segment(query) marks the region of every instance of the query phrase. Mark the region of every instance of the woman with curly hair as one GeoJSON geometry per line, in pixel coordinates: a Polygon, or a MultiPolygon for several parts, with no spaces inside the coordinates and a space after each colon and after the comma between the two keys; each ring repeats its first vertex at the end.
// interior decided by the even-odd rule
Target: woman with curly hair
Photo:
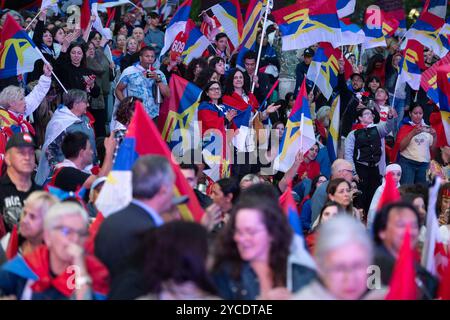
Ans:
{"type": "Polygon", "coordinates": [[[306,285],[315,277],[315,271],[304,265],[290,263],[290,249],[293,239],[293,233],[285,216],[275,200],[268,197],[264,198],[253,196],[241,196],[231,215],[231,219],[220,235],[216,249],[213,270],[213,277],[220,296],[225,299],[284,299],[289,298],[290,294],[286,286],[294,292],[306,285]]]}

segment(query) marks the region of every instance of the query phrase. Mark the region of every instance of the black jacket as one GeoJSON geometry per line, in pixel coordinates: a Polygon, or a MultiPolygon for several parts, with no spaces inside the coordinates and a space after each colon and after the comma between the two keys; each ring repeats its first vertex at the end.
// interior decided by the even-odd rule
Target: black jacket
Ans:
{"type": "Polygon", "coordinates": [[[124,294],[128,294],[126,289],[137,285],[138,279],[138,273],[130,272],[130,266],[136,251],[139,246],[142,235],[151,228],[156,226],[154,220],[147,211],[135,204],[131,203],[125,208],[107,217],[102,224],[96,237],[95,242],[95,254],[104,265],[108,268],[111,278],[111,286],[109,296],[110,299],[114,299],[131,298],[128,296],[124,298],[124,294]]]}
{"type": "MultiPolygon", "coordinates": [[[[374,265],[379,266],[381,273],[381,281],[384,286],[389,286],[392,274],[395,266],[396,260],[390,253],[384,245],[378,245],[375,249],[374,265]]],[[[431,299],[435,298],[437,294],[438,284],[438,280],[425,269],[418,263],[415,264],[416,274],[416,279],[419,278],[424,286],[418,288],[418,290],[421,294],[421,299],[431,299]]]]}

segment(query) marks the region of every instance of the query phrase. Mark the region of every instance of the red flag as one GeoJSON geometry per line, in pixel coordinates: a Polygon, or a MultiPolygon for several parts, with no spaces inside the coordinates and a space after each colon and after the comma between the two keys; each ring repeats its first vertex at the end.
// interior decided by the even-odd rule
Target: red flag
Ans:
{"type": "Polygon", "coordinates": [[[401,200],[401,197],[391,172],[388,172],[385,177],[385,186],[377,207],[377,211],[381,209],[384,206],[390,203],[392,203],[401,200]]]}
{"type": "Polygon", "coordinates": [[[447,264],[441,276],[438,291],[438,298],[444,300],[450,300],[450,264],[448,263],[450,260],[450,251],[447,255],[447,264]]]}
{"type": "Polygon", "coordinates": [[[14,225],[10,237],[6,251],[6,258],[9,260],[13,258],[17,255],[18,251],[18,229],[17,225],[14,225]]]}
{"type": "Polygon", "coordinates": [[[179,165],[175,162],[171,152],[166,144],[163,140],[156,126],[146,113],[141,102],[137,101],[136,104],[136,109],[127,132],[126,138],[135,138],[135,150],[138,155],[159,155],[163,156],[169,160],[173,171],[176,177],[175,188],[175,195],[186,195],[190,198],[188,204],[179,205],[178,207],[184,219],[196,220],[199,223],[204,213],[193,190],[189,185],[181,171],[179,165]],[[151,136],[151,140],[147,138],[151,136]]]}
{"type": "Polygon", "coordinates": [[[86,239],[85,248],[86,252],[92,255],[94,255],[95,247],[95,239],[100,227],[104,220],[104,215],[100,212],[99,211],[94,222],[90,225],[89,230],[89,235],[87,241],[86,239]]]}
{"type": "Polygon", "coordinates": [[[389,287],[389,291],[384,299],[389,300],[417,300],[417,290],[415,281],[414,253],[411,247],[410,230],[409,224],[406,229],[404,237],[392,275],[389,287]]]}
{"type": "Polygon", "coordinates": [[[303,236],[303,233],[300,220],[298,211],[297,210],[297,206],[294,199],[292,195],[292,181],[290,181],[285,191],[279,198],[279,202],[280,206],[283,210],[288,219],[290,225],[293,231],[300,236],[303,236]]]}
{"type": "Polygon", "coordinates": [[[85,31],[88,26],[90,21],[91,14],[90,1],[88,0],[83,0],[83,2],[81,8],[81,14],[80,19],[81,29],[85,31]]]}

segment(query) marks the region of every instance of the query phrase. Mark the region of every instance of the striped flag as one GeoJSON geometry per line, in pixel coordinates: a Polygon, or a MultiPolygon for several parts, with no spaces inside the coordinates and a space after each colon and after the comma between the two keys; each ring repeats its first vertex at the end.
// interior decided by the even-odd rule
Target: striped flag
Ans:
{"type": "Polygon", "coordinates": [[[332,101],[331,109],[330,113],[331,117],[328,135],[327,142],[327,148],[330,160],[332,162],[337,159],[338,153],[340,125],[340,94],[332,101]]]}
{"type": "Polygon", "coordinates": [[[413,90],[418,90],[420,85],[421,79],[421,69],[425,69],[423,58],[423,45],[415,40],[409,39],[404,53],[404,56],[400,64],[401,68],[397,81],[402,81],[408,83],[413,90]]]}
{"type": "Polygon", "coordinates": [[[305,0],[273,12],[272,13],[278,25],[282,35],[282,50],[289,50],[306,48],[318,42],[329,42],[336,48],[342,40],[341,30],[337,12],[336,0],[305,0]]]}
{"type": "Polygon", "coordinates": [[[450,80],[450,65],[445,64],[438,68],[437,73],[437,83],[439,98],[439,106],[445,133],[448,142],[450,139],[450,80]]]}
{"type": "Polygon", "coordinates": [[[42,55],[28,35],[19,25],[11,15],[7,14],[3,27],[3,30],[1,35],[0,60],[0,79],[11,77],[27,73],[33,71],[35,62],[43,57],[42,55]]]}
{"type": "Polygon", "coordinates": [[[340,59],[342,54],[339,49],[335,49],[328,43],[321,43],[321,46],[317,50],[309,67],[307,74],[307,79],[315,83],[322,93],[327,100],[331,97],[333,90],[337,85],[339,69],[339,64],[338,60],[340,59]]]}
{"type": "Polygon", "coordinates": [[[385,35],[384,35],[382,27],[383,27],[382,22],[382,14],[380,9],[376,6],[369,6],[366,10],[365,14],[363,30],[366,38],[362,46],[362,51],[373,48],[378,47],[386,47],[385,35]]]}
{"type": "Polygon", "coordinates": [[[299,151],[306,153],[316,142],[313,125],[310,113],[306,90],[306,78],[303,82],[294,106],[289,116],[279,149],[279,154],[274,161],[274,169],[285,172],[291,168],[299,151]]]}
{"type": "Polygon", "coordinates": [[[303,237],[303,233],[300,219],[296,204],[292,194],[292,181],[291,181],[283,194],[279,198],[279,203],[285,214],[291,227],[295,234],[303,237]]]}
{"type": "Polygon", "coordinates": [[[161,57],[170,49],[176,37],[180,32],[184,32],[189,18],[192,2],[192,0],[187,0],[182,3],[174,15],[169,24],[166,30],[165,35],[164,42],[164,46],[161,51],[160,56],[161,57]]]}
{"type": "Polygon", "coordinates": [[[175,191],[175,196],[185,195],[189,197],[189,203],[177,206],[184,220],[194,220],[198,222],[201,220],[203,213],[193,190],[189,186],[180,169],[178,164],[174,161],[171,153],[167,145],[162,139],[154,123],[146,113],[141,102],[137,101],[135,111],[125,137],[119,148],[118,154],[112,170],[108,176],[96,202],[96,206],[102,213],[105,218],[109,215],[123,208],[129,204],[132,199],[132,167],[139,156],[148,155],[160,155],[165,157],[170,161],[172,169],[176,176],[175,191]]]}
{"type": "Polygon", "coordinates": [[[340,20],[340,24],[342,35],[342,39],[340,43],[340,46],[349,45],[357,45],[363,43],[365,40],[365,34],[364,32],[358,25],[354,24],[346,24],[344,21],[340,20]]]}
{"type": "Polygon", "coordinates": [[[339,18],[342,18],[353,14],[355,10],[356,0],[338,0],[337,3],[337,13],[339,18]]]}
{"type": "Polygon", "coordinates": [[[210,44],[210,42],[202,33],[198,27],[194,27],[190,32],[183,52],[181,56],[185,64],[189,64],[192,59],[202,56],[203,52],[207,49],[210,44]]]}
{"type": "Polygon", "coordinates": [[[210,9],[219,22],[232,43],[234,48],[238,48],[240,43],[240,39],[243,29],[243,21],[242,16],[240,10],[240,6],[239,1],[235,0],[228,1],[224,1],[217,4],[210,8],[210,9]]]}

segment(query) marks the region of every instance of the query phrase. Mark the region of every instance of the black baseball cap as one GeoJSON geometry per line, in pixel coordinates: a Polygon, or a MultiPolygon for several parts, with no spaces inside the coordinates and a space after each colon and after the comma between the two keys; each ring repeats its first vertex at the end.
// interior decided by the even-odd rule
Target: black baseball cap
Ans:
{"type": "Polygon", "coordinates": [[[9,139],[6,145],[6,150],[7,150],[13,147],[31,147],[36,148],[33,138],[30,133],[14,133],[9,139]]]}
{"type": "Polygon", "coordinates": [[[303,53],[303,56],[306,56],[313,57],[315,53],[313,49],[309,48],[306,48],[303,53]]]}
{"type": "Polygon", "coordinates": [[[350,77],[351,80],[353,80],[353,77],[357,76],[361,78],[364,83],[364,78],[362,74],[358,73],[353,73],[350,77]]]}

